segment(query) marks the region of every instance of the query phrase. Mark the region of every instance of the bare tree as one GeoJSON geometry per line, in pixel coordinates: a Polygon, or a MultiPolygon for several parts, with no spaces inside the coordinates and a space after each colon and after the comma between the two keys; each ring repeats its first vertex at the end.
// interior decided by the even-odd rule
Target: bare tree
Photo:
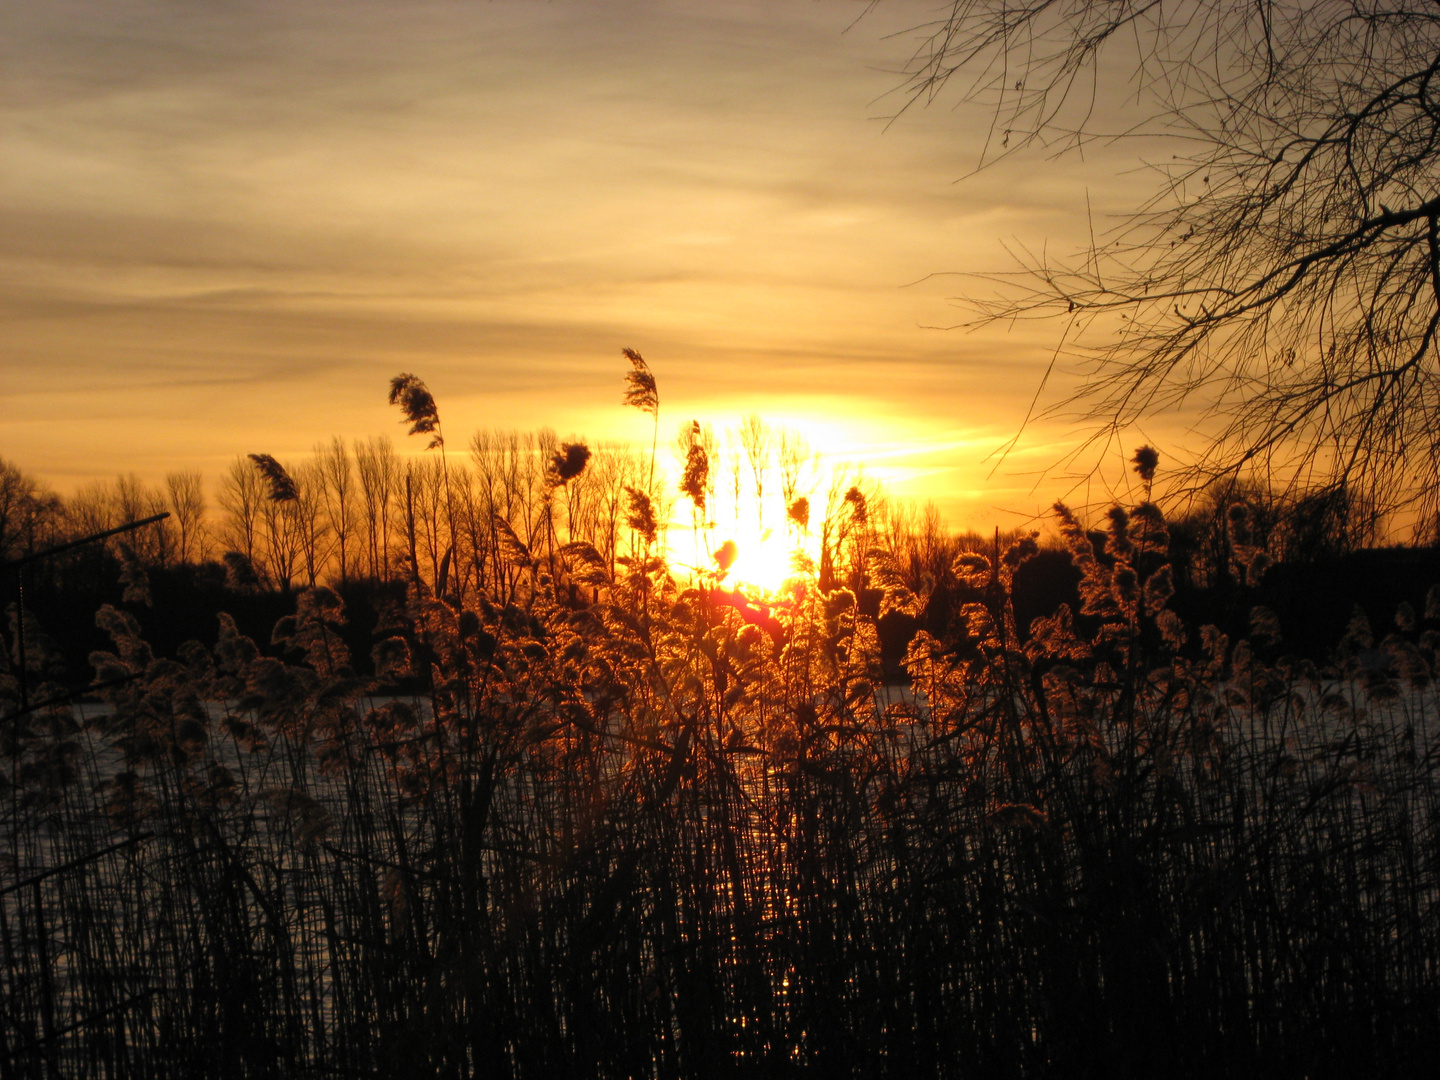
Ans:
{"type": "Polygon", "coordinates": [[[454,566],[452,570],[457,595],[466,596],[471,588],[485,589],[489,583],[486,573],[488,544],[492,528],[482,488],[465,468],[464,483],[455,483],[456,526],[454,566]]]}
{"type": "Polygon", "coordinates": [[[585,535],[605,559],[610,574],[614,577],[616,559],[620,553],[620,542],[627,501],[626,488],[637,484],[644,475],[643,463],[637,453],[624,446],[599,448],[584,477],[593,492],[586,505],[591,512],[585,535]]]}
{"type": "Polygon", "coordinates": [[[418,574],[422,555],[428,567],[428,578],[438,591],[441,566],[453,540],[449,525],[453,518],[453,502],[447,491],[449,482],[448,469],[444,460],[425,457],[411,457],[403,460],[403,512],[412,570],[418,574]]]}
{"type": "Polygon", "coordinates": [[[528,510],[529,525],[525,534],[527,544],[534,550],[538,550],[541,544],[550,544],[552,540],[547,523],[549,509],[546,499],[546,466],[559,446],[558,437],[552,428],[542,427],[533,434],[535,452],[526,459],[527,495],[525,505],[528,510]]]}
{"type": "Polygon", "coordinates": [[[479,500],[484,508],[483,548],[486,565],[476,567],[477,579],[489,579],[504,593],[509,593],[516,584],[515,570],[506,560],[497,557],[500,543],[496,521],[503,521],[527,546],[534,547],[543,530],[543,463],[556,447],[554,432],[543,428],[539,433],[520,434],[514,431],[477,431],[471,441],[471,457],[479,500]]]}
{"type": "Polygon", "coordinates": [[[343,585],[350,577],[352,544],[356,523],[356,507],[355,472],[351,456],[343,438],[335,435],[329,444],[318,444],[315,449],[315,457],[321,471],[327,519],[334,541],[335,554],[338,561],[339,582],[343,585]]]}
{"type": "Polygon", "coordinates": [[[877,526],[877,539],[890,553],[907,586],[916,594],[926,595],[950,575],[953,561],[969,543],[988,555],[993,552],[994,540],[970,534],[958,534],[947,528],[938,506],[932,500],[923,504],[883,499],[883,519],[877,526]]]}
{"type": "Polygon", "coordinates": [[[1052,316],[1064,320],[1067,355],[1081,358],[1079,388],[1066,400],[1105,442],[1139,419],[1183,407],[1200,408],[1207,418],[1196,481],[1253,470],[1305,486],[1341,487],[1386,509],[1407,505],[1427,514],[1440,507],[1440,377],[1436,349],[1440,301],[1440,6],[1399,0],[1205,0],[1163,5],[1153,0],[954,0],[947,14],[925,29],[909,72],[910,101],[930,100],[953,82],[964,98],[995,110],[981,164],[1029,147],[1059,153],[1114,134],[1103,129],[1110,119],[1177,154],[1155,169],[1156,193],[1072,263],[1023,258],[1001,300],[977,304],[979,321],[1052,316]],[[1123,85],[1139,115],[1115,112],[1104,88],[1123,85]]]}
{"type": "Polygon", "coordinates": [[[244,456],[237,456],[230,464],[222,477],[217,500],[225,515],[221,528],[221,542],[227,548],[242,555],[252,566],[256,564],[259,550],[261,503],[265,500],[263,479],[244,456]]]}
{"type": "Polygon", "coordinates": [[[376,581],[386,578],[390,572],[391,532],[400,471],[399,460],[389,437],[379,436],[354,445],[357,470],[360,485],[368,576],[376,581]]]}
{"type": "Polygon", "coordinates": [[[423,487],[424,479],[421,464],[413,459],[407,459],[403,464],[401,482],[399,489],[401,522],[403,527],[405,540],[405,553],[404,560],[408,576],[418,584],[421,579],[419,560],[419,534],[424,505],[423,487]]]}
{"type": "Polygon", "coordinates": [[[26,555],[56,542],[62,530],[64,512],[59,499],[36,480],[23,472],[16,466],[0,458],[0,560],[26,555]]]}
{"type": "MultiPolygon", "coordinates": [[[[802,433],[790,428],[779,428],[777,442],[777,452],[783,499],[787,514],[798,498],[808,496],[812,484],[805,484],[802,491],[802,482],[808,469],[812,474],[818,469],[819,457],[812,451],[808,441],[802,433]]],[[[788,525],[799,528],[798,520],[787,518],[788,525]]]]}
{"type": "Polygon", "coordinates": [[[262,543],[259,560],[251,562],[263,580],[272,587],[288,593],[300,571],[305,547],[305,534],[297,486],[297,493],[288,498],[279,497],[275,491],[260,500],[258,516],[262,543]]]}
{"type": "Polygon", "coordinates": [[[471,573],[478,586],[504,592],[508,586],[505,563],[497,558],[498,542],[496,516],[505,517],[505,486],[503,478],[507,439],[499,433],[480,429],[472,437],[470,448],[475,477],[472,487],[474,509],[466,515],[469,522],[471,573]]]}
{"type": "MultiPolygon", "coordinates": [[[[164,493],[147,485],[139,476],[132,474],[118,476],[113,489],[113,502],[119,522],[137,521],[166,511],[166,499],[164,493]]],[[[167,520],[154,527],[130,534],[123,542],[133,549],[143,562],[164,567],[174,553],[175,539],[173,522],[167,520]]]]}
{"type": "Polygon", "coordinates": [[[293,501],[293,523],[307,583],[312,588],[316,585],[330,557],[333,540],[333,533],[326,507],[326,472],[323,464],[318,458],[300,464],[292,473],[296,490],[296,497],[293,501]]]}
{"type": "Polygon", "coordinates": [[[168,503],[176,538],[176,556],[181,563],[199,562],[207,555],[204,517],[205,511],[202,474],[198,471],[175,471],[166,474],[168,503]]]}
{"type": "Polygon", "coordinates": [[[838,464],[831,470],[825,496],[823,513],[818,520],[819,547],[818,584],[822,592],[830,592],[839,581],[839,573],[848,567],[851,585],[858,587],[873,536],[875,518],[883,519],[884,499],[879,487],[851,466],[838,464]]]}
{"type": "Polygon", "coordinates": [[[774,442],[774,432],[758,414],[748,414],[743,418],[739,433],[742,447],[751,472],[757,511],[757,530],[764,536],[763,514],[764,486],[774,442]]]}
{"type": "Polygon", "coordinates": [[[725,465],[728,482],[727,489],[733,510],[734,526],[738,529],[740,523],[742,499],[744,486],[744,470],[739,443],[738,433],[728,430],[726,441],[725,465]]]}
{"type": "Polygon", "coordinates": [[[70,531],[77,536],[87,536],[110,529],[119,523],[111,486],[107,481],[97,480],[83,485],[65,501],[65,509],[70,531]]]}

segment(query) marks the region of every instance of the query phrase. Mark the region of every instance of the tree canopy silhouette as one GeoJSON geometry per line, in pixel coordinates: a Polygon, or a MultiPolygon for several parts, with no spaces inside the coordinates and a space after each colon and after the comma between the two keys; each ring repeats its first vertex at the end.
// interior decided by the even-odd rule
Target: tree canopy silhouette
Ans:
{"type": "Polygon", "coordinates": [[[1440,310],[1440,7],[1401,0],[1202,0],[1166,5],[1153,0],[954,0],[947,13],[926,28],[908,71],[909,103],[931,101],[948,87],[994,110],[980,165],[1028,148],[1061,153],[1121,135],[1169,138],[1153,195],[1072,262],[1022,255],[996,301],[975,301],[977,322],[1056,316],[1066,322],[1067,355],[1082,358],[1078,388],[1060,404],[1091,424],[1091,448],[1145,417],[1189,407],[1205,415],[1196,481],[1254,468],[1305,486],[1343,487],[1387,511],[1407,505],[1430,516],[1440,509],[1440,377],[1435,346],[1440,310]],[[1123,133],[1103,129],[1112,109],[1103,88],[1124,85],[1129,95],[1123,133]]]}

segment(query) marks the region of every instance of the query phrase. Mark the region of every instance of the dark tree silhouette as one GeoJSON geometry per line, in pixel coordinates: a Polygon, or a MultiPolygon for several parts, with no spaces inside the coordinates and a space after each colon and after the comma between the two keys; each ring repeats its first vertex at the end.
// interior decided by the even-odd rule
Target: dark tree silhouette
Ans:
{"type": "Polygon", "coordinates": [[[1053,316],[1065,320],[1067,349],[1082,358],[1078,390],[1054,408],[1076,409],[1092,426],[1091,450],[1135,421],[1182,407],[1203,409],[1208,421],[1195,481],[1246,471],[1345,490],[1386,510],[1408,505],[1430,515],[1440,506],[1440,381],[1435,344],[1440,311],[1440,5],[1402,0],[1202,0],[1166,5],[1151,0],[956,0],[938,21],[926,27],[908,72],[909,102],[930,101],[948,87],[995,110],[981,165],[1029,147],[1058,154],[1110,136],[1103,87],[1125,86],[1131,107],[1123,135],[1169,136],[1171,143],[1145,142],[1148,154],[1180,152],[1156,168],[1156,192],[1072,264],[1023,256],[1000,300],[977,303],[977,322],[1053,316]]]}

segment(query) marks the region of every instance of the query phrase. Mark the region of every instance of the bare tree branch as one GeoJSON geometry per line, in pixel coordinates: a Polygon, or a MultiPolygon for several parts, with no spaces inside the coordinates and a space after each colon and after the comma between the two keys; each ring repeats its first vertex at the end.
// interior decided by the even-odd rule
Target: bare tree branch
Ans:
{"type": "Polygon", "coordinates": [[[946,16],[924,30],[909,71],[908,101],[930,101],[954,83],[963,98],[992,108],[991,134],[979,166],[1028,147],[1060,153],[1101,137],[1167,134],[1187,150],[1156,169],[1156,194],[1073,262],[1023,256],[1016,271],[986,277],[1002,286],[999,300],[972,301],[975,323],[1061,316],[1078,331],[1079,389],[1050,411],[1075,410],[1102,442],[1137,420],[1180,408],[1199,408],[1205,419],[1197,479],[1254,467],[1349,487],[1385,508],[1440,513],[1440,379],[1436,350],[1440,296],[1440,5],[1399,0],[1204,0],[1165,4],[1135,0],[955,0],[946,16]],[[1119,133],[1095,128],[1096,79],[1128,71],[1143,118],[1119,133]]]}

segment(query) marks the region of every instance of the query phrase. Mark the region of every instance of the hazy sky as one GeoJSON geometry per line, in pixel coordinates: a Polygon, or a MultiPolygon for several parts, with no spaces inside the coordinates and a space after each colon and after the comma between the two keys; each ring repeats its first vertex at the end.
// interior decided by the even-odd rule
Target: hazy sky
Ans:
{"type": "Polygon", "coordinates": [[[647,421],[621,406],[624,345],[643,352],[659,378],[664,436],[692,415],[724,429],[748,411],[804,428],[824,451],[862,457],[903,496],[935,497],[956,524],[1010,523],[1000,510],[1034,511],[1058,493],[1033,474],[1059,454],[1058,432],[1038,426],[993,477],[982,459],[1017,431],[1048,357],[1049,334],[934,330],[961,317],[949,299],[963,283],[934,273],[1004,268],[1003,243],[1073,247],[1087,192],[1100,213],[1116,202],[1118,160],[1023,161],[969,177],[988,118],[945,102],[884,122],[902,103],[899,73],[932,3],[844,0],[658,2],[309,0],[305,2],[0,1],[0,454],[66,490],[91,477],[202,466],[212,478],[234,454],[258,450],[293,459],[329,435],[404,434],[384,396],[390,375],[413,370],[436,394],[452,447],[478,427],[553,427],[561,434],[648,442],[647,421]]]}

